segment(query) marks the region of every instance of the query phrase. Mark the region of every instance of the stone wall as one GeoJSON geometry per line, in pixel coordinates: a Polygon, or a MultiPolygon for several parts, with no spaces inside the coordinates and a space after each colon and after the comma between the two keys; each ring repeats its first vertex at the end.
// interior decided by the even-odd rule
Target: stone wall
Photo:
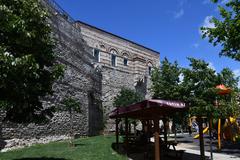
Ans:
{"type": "Polygon", "coordinates": [[[150,88],[151,84],[149,72],[149,67],[159,66],[160,62],[160,54],[154,50],[150,49],[131,41],[108,32],[85,23],[77,20],[76,25],[81,30],[83,37],[87,44],[92,48],[92,53],[94,50],[98,50],[100,55],[97,65],[101,68],[102,72],[102,102],[104,113],[105,118],[107,121],[107,130],[114,130],[114,122],[109,121],[108,117],[110,112],[114,109],[113,104],[114,99],[123,87],[128,88],[135,90],[146,98],[150,98],[151,96],[150,88]],[[111,59],[113,53],[116,57],[116,66],[112,66],[111,59]],[[124,58],[128,59],[128,64],[124,66],[124,58]]]}
{"type": "MultiPolygon", "coordinates": [[[[51,106],[53,105],[58,106],[63,99],[68,96],[76,98],[81,105],[81,109],[82,113],[78,114],[76,113],[73,121],[74,125],[73,129],[75,134],[82,135],[97,135],[103,126],[102,121],[101,91],[102,86],[101,84],[102,78],[101,74],[94,65],[94,59],[91,53],[91,51],[82,38],[81,31],[77,28],[67,19],[65,14],[63,14],[47,3],[47,1],[43,0],[43,4],[47,7],[51,15],[49,21],[53,31],[53,36],[56,41],[56,45],[55,52],[59,63],[64,64],[65,70],[64,78],[53,85],[54,94],[52,96],[44,98],[43,103],[45,107],[51,106]]],[[[31,123],[32,124],[19,124],[8,122],[4,122],[1,124],[2,128],[1,134],[3,139],[20,138],[30,139],[33,138],[39,138],[47,136],[66,135],[69,133],[70,127],[69,112],[56,112],[53,117],[48,123],[39,125],[31,123]]],[[[4,117],[4,112],[1,116],[2,120],[4,117]]]]}
{"type": "MultiPolygon", "coordinates": [[[[55,83],[53,87],[54,93],[52,96],[44,98],[43,102],[45,107],[54,105],[58,106],[63,99],[68,96],[74,97],[81,103],[82,113],[75,114],[73,122],[74,124],[74,133],[80,135],[97,135],[103,128],[103,119],[108,120],[108,114],[113,108],[113,101],[115,97],[123,87],[134,89],[143,95],[147,98],[151,96],[149,89],[151,83],[148,71],[149,66],[159,66],[159,53],[136,43],[110,33],[89,25],[80,22],[76,22],[52,0],[42,0],[42,3],[47,7],[50,12],[50,17],[49,22],[53,30],[52,34],[56,42],[55,54],[56,53],[58,62],[65,65],[65,73],[64,78],[55,83]],[[100,61],[97,63],[92,53],[93,49],[98,49],[100,52],[100,61]],[[111,66],[111,54],[117,55],[116,66],[111,66]],[[128,58],[128,64],[124,66],[123,62],[124,58],[128,58]]],[[[36,142],[44,137],[54,137],[54,139],[59,139],[55,136],[68,135],[70,128],[70,115],[66,112],[56,112],[53,117],[48,123],[40,125],[34,124],[19,124],[8,122],[0,123],[0,134],[2,138],[7,139],[17,138],[22,139],[30,139],[35,138],[34,142],[36,142]]],[[[0,119],[4,119],[4,113],[0,113],[0,119]]],[[[111,123],[108,123],[107,128],[112,129],[111,123]]]]}

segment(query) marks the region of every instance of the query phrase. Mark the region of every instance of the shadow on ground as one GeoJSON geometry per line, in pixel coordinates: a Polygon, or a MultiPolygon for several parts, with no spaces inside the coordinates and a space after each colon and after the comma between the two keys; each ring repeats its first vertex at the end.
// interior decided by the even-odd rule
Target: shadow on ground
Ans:
{"type": "Polygon", "coordinates": [[[86,144],[79,143],[75,143],[74,145],[75,147],[82,146],[86,146],[86,144]]]}
{"type": "Polygon", "coordinates": [[[193,141],[189,140],[179,140],[176,142],[181,143],[193,143],[193,141]]]}
{"type": "Polygon", "coordinates": [[[15,160],[68,160],[64,158],[58,158],[44,157],[39,157],[35,158],[31,157],[32,158],[26,158],[12,159],[15,160]]]}
{"type": "Polygon", "coordinates": [[[0,138],[0,151],[2,148],[3,150],[6,144],[6,142],[0,138]]]}
{"type": "Polygon", "coordinates": [[[224,153],[230,155],[237,156],[235,157],[240,157],[240,142],[236,143],[228,142],[227,142],[223,143],[223,145],[221,151],[217,150],[216,147],[214,148],[213,152],[218,153],[224,153]]]}
{"type": "MultiPolygon", "coordinates": [[[[128,149],[123,143],[119,143],[118,147],[116,143],[112,143],[112,149],[116,151],[118,154],[125,155],[129,158],[133,160],[154,160],[154,145],[153,143],[146,145],[141,144],[134,145],[132,144],[128,146],[128,149]]],[[[168,150],[162,151],[162,149],[160,154],[161,156],[161,160],[200,160],[200,156],[195,154],[186,153],[182,150],[180,151],[168,150]]],[[[207,157],[206,157],[206,160],[209,158],[207,157]]]]}

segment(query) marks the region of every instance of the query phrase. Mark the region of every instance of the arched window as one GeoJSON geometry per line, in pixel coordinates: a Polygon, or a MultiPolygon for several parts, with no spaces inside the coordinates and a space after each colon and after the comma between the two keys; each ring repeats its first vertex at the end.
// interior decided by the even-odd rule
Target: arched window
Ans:
{"type": "Polygon", "coordinates": [[[148,75],[151,75],[152,70],[153,66],[151,62],[148,62],[148,75]]]}
{"type": "Polygon", "coordinates": [[[117,64],[117,51],[113,49],[110,50],[111,56],[111,65],[115,67],[117,64]]]}
{"type": "Polygon", "coordinates": [[[123,55],[123,64],[124,66],[128,66],[128,56],[125,52],[123,55]]]}
{"type": "Polygon", "coordinates": [[[98,49],[94,48],[93,50],[93,54],[94,58],[97,62],[100,62],[100,51],[98,49]]]}

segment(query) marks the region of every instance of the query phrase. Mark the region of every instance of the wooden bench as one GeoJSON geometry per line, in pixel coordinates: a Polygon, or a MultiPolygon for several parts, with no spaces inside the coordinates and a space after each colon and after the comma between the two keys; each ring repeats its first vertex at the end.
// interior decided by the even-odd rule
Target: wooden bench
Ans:
{"type": "Polygon", "coordinates": [[[182,159],[183,155],[185,151],[186,150],[176,150],[176,147],[178,143],[174,141],[168,141],[166,142],[162,141],[160,142],[161,144],[160,148],[162,147],[163,150],[161,150],[165,153],[163,154],[170,157],[173,157],[177,159],[182,159]],[[171,150],[171,146],[172,148],[174,150],[171,150]],[[174,152],[171,152],[172,151],[174,152]]]}

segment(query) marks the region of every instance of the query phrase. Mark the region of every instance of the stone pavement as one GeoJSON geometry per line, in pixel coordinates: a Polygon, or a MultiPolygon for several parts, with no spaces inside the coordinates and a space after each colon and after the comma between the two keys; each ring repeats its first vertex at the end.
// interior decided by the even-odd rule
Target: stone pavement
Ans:
{"type": "MultiPolygon", "coordinates": [[[[177,134],[177,139],[178,145],[177,143],[176,150],[179,151],[184,150],[184,152],[181,159],[178,155],[178,157],[175,156],[176,152],[172,150],[171,150],[166,153],[161,153],[161,160],[200,160],[200,153],[199,140],[192,137],[196,134],[194,134],[191,136],[185,133],[183,134],[177,134]]],[[[228,142],[223,142],[223,146],[221,152],[218,151],[216,147],[217,145],[217,140],[213,140],[213,159],[216,160],[240,160],[240,143],[232,144],[234,143],[228,142]]],[[[133,150],[129,150],[128,156],[129,160],[154,160],[154,145],[153,143],[147,147],[144,147],[140,145],[137,146],[137,150],[135,145],[132,149],[133,150]]],[[[210,155],[209,146],[209,138],[206,134],[204,138],[206,160],[209,160],[210,155]]],[[[170,141],[174,140],[174,135],[171,134],[168,138],[169,142],[170,141]]],[[[151,139],[152,143],[154,140],[152,137],[151,139]]],[[[117,151],[118,153],[123,154],[125,153],[119,153],[121,152],[117,151]]],[[[162,134],[160,138],[163,138],[162,134]]]]}
{"type": "MultiPolygon", "coordinates": [[[[199,159],[200,157],[199,158],[200,154],[200,151],[199,150],[191,149],[190,150],[191,146],[192,145],[182,143],[177,146],[176,147],[177,150],[185,150],[185,152],[183,156],[183,159],[186,160],[193,160],[193,156],[199,155],[198,157],[199,159]]],[[[240,157],[234,155],[230,155],[222,153],[213,153],[213,159],[216,160],[240,160],[240,157]]],[[[206,151],[205,152],[205,156],[210,157],[210,152],[206,151]]],[[[196,160],[195,157],[194,160],[196,160]]]]}
{"type": "MultiPolygon", "coordinates": [[[[193,155],[200,155],[199,139],[195,139],[192,137],[196,134],[194,134],[191,136],[185,133],[186,134],[178,134],[177,136],[177,140],[179,144],[176,147],[177,150],[185,150],[185,154],[183,158],[185,160],[192,159],[194,158],[190,156],[193,155]]],[[[233,144],[230,142],[224,142],[223,145],[221,152],[218,151],[216,147],[217,143],[217,140],[213,140],[213,148],[213,159],[216,160],[240,160],[240,143],[233,144]]],[[[210,157],[210,150],[209,143],[210,143],[208,134],[204,136],[205,151],[205,155],[208,157],[210,157]]],[[[172,140],[174,139],[174,136],[172,135],[171,134],[169,139],[172,140]]],[[[196,160],[195,157],[194,160],[196,160]]]]}

